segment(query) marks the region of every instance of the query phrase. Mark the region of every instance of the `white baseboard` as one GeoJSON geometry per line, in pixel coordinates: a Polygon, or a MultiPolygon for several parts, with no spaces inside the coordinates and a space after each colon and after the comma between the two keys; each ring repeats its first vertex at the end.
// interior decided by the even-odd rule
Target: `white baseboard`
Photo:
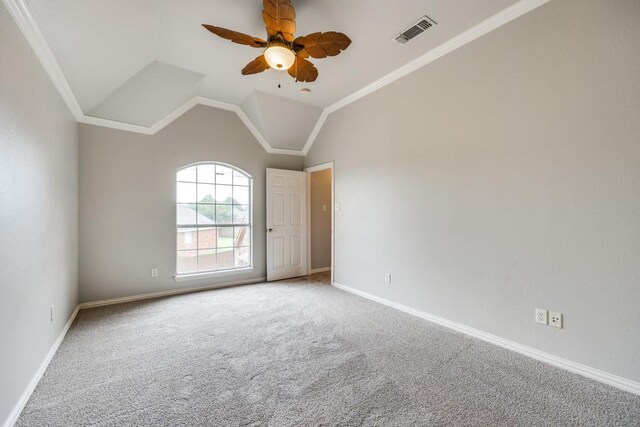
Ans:
{"type": "Polygon", "coordinates": [[[58,348],[62,342],[79,311],[79,307],[76,307],[66,324],[47,354],[33,377],[9,416],[4,423],[2,427],[10,427],[14,425],[28,401],[55,354],[58,348]]]}
{"type": "Polygon", "coordinates": [[[640,396],[640,383],[627,379],[568,360],[485,332],[460,324],[445,319],[398,303],[334,282],[333,286],[351,293],[388,306],[473,337],[524,355],[583,376],[640,396]]]}
{"type": "Polygon", "coordinates": [[[76,308],[68,321],[51,348],[40,366],[7,419],[2,425],[2,427],[12,427],[18,419],[21,413],[51,361],[78,313],[82,309],[117,304],[127,302],[149,299],[195,292],[229,287],[262,282],[266,281],[266,277],[260,277],[260,278],[231,282],[203,287],[172,290],[138,295],[99,301],[81,303],[76,308]]]}
{"type": "Polygon", "coordinates": [[[196,292],[223,288],[262,282],[266,281],[266,277],[259,277],[259,278],[237,281],[229,282],[207,286],[201,287],[186,288],[142,294],[125,297],[103,300],[88,302],[86,302],[79,304],[79,309],[84,309],[117,304],[136,301],[150,299],[196,292]]]}
{"type": "Polygon", "coordinates": [[[326,267],[322,268],[312,269],[310,271],[310,274],[314,274],[319,273],[331,271],[331,267],[326,267]]]}

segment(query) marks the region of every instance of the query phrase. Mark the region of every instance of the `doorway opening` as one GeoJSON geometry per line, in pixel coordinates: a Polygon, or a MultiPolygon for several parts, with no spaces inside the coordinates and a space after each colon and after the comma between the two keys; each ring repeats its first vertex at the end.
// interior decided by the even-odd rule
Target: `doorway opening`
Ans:
{"type": "Polygon", "coordinates": [[[333,161],[304,169],[307,173],[307,219],[308,227],[307,246],[308,274],[330,272],[331,282],[333,284],[335,271],[334,260],[334,228],[335,224],[334,213],[334,166],[333,161]]]}

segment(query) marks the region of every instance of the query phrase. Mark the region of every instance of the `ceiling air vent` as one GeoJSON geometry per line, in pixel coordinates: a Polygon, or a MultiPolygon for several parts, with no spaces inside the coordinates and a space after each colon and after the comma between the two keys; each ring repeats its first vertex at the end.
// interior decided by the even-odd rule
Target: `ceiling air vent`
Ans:
{"type": "Polygon", "coordinates": [[[425,15],[412,25],[393,39],[399,44],[403,45],[407,43],[414,38],[421,34],[434,25],[438,25],[435,21],[425,15]]]}

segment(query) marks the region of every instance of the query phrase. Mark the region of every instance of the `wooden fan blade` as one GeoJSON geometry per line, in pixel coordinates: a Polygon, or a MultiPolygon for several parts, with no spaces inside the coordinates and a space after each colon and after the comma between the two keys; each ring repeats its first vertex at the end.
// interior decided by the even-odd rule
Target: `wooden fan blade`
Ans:
{"type": "Polygon", "coordinates": [[[310,34],[306,36],[296,38],[293,43],[294,47],[298,54],[303,57],[324,58],[328,56],[336,56],[344,50],[348,48],[351,42],[349,37],[342,33],[331,31],[323,33],[319,32],[310,34]]]}
{"type": "Polygon", "coordinates": [[[238,44],[252,46],[250,47],[262,48],[266,47],[267,43],[265,40],[245,34],[219,27],[213,26],[206,24],[202,24],[204,28],[205,28],[212,33],[220,37],[231,41],[238,44]]]}
{"type": "Polygon", "coordinates": [[[246,65],[242,70],[242,75],[247,75],[260,73],[270,68],[263,54],[246,65]]]}
{"type": "Polygon", "coordinates": [[[319,74],[317,68],[309,61],[305,59],[300,57],[296,57],[296,60],[292,66],[288,71],[289,75],[296,79],[296,81],[308,82],[312,82],[316,80],[319,74]]]}
{"type": "Polygon", "coordinates": [[[286,42],[292,42],[294,38],[294,34],[296,30],[296,18],[295,11],[289,0],[263,0],[263,19],[266,25],[267,32],[269,36],[274,36],[280,33],[286,42]]]}

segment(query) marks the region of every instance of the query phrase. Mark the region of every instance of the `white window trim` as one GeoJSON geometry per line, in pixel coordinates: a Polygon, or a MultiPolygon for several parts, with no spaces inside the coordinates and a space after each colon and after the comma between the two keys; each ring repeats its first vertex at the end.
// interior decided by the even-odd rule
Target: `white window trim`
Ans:
{"type": "MultiPolygon", "coordinates": [[[[250,215],[251,217],[249,226],[250,232],[250,265],[242,267],[219,270],[200,272],[185,273],[181,274],[177,273],[177,239],[174,249],[174,254],[176,254],[176,273],[173,277],[176,282],[215,277],[226,276],[250,272],[255,270],[254,259],[254,200],[253,176],[244,170],[234,165],[218,161],[204,161],[189,164],[177,169],[176,173],[181,170],[202,164],[213,164],[225,166],[243,173],[249,180],[249,186],[250,215]]],[[[173,204],[176,206],[177,202],[173,204]]],[[[177,227],[177,221],[175,221],[177,227]]]]}
{"type": "Polygon", "coordinates": [[[224,276],[226,276],[245,273],[254,271],[256,269],[252,266],[248,267],[244,267],[224,270],[211,271],[207,272],[197,273],[178,274],[174,276],[174,280],[177,282],[187,281],[201,279],[224,276]]]}

